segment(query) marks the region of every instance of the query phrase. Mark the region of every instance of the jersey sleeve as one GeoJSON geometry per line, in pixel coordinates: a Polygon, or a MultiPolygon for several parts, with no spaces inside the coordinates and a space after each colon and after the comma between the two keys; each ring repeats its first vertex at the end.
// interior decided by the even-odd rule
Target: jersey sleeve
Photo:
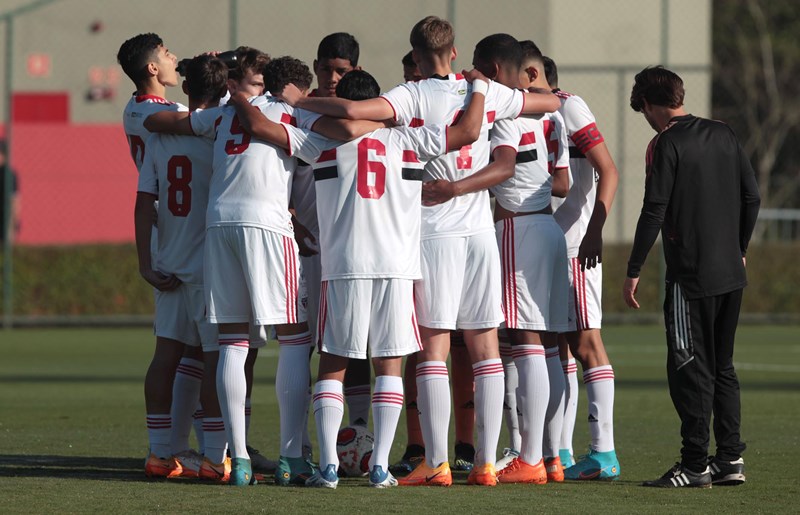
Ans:
{"type": "Polygon", "coordinates": [[[554,115],[554,121],[559,140],[559,144],[555,162],[555,168],[558,169],[569,168],[569,161],[570,157],[568,149],[568,138],[565,124],[561,115],[557,111],[554,115]]]}
{"type": "Polygon", "coordinates": [[[211,139],[214,139],[216,135],[217,120],[221,117],[223,108],[219,107],[192,112],[190,118],[192,130],[195,135],[211,139]]]}
{"type": "Polygon", "coordinates": [[[644,199],[645,203],[662,204],[668,204],[670,199],[674,184],[677,165],[677,154],[676,150],[668,138],[663,136],[658,136],[650,143],[652,148],[648,149],[644,199]]]}
{"type": "Polygon", "coordinates": [[[494,81],[490,81],[486,99],[486,110],[495,112],[495,120],[508,119],[512,119],[518,117],[521,113],[524,106],[524,97],[521,91],[512,89],[494,81]]]}
{"type": "Polygon", "coordinates": [[[146,147],[148,150],[144,156],[142,166],[139,174],[137,190],[139,192],[151,194],[158,196],[158,176],[153,157],[156,153],[156,147],[160,140],[159,134],[153,134],[146,140],[146,147]]]}
{"type": "Polygon", "coordinates": [[[496,121],[491,132],[490,147],[490,155],[498,148],[504,146],[512,148],[516,152],[518,152],[521,138],[521,132],[518,125],[511,119],[504,119],[496,121]]]}
{"type": "Polygon", "coordinates": [[[403,128],[397,130],[402,130],[420,159],[424,161],[428,161],[446,153],[447,151],[447,129],[445,125],[441,124],[434,124],[434,125],[411,128],[403,128]]]}
{"type": "Polygon", "coordinates": [[[286,130],[289,142],[289,151],[291,156],[296,157],[308,163],[315,162],[319,157],[323,151],[337,146],[337,143],[319,134],[313,132],[307,129],[301,129],[285,123],[281,123],[285,131],[286,130]]]}
{"type": "Polygon", "coordinates": [[[303,109],[294,109],[293,116],[296,121],[296,127],[303,129],[311,130],[314,124],[322,115],[318,113],[316,113],[303,109]]]}
{"type": "Polygon", "coordinates": [[[418,104],[418,85],[415,83],[405,83],[396,86],[389,91],[380,96],[390,103],[394,113],[394,120],[399,124],[409,126],[416,113],[416,108],[418,104]]]}
{"type": "Polygon", "coordinates": [[[596,125],[596,120],[585,101],[579,97],[573,95],[567,99],[561,112],[563,116],[566,126],[568,135],[572,140],[580,152],[584,154],[598,144],[605,140],[596,125]]]}

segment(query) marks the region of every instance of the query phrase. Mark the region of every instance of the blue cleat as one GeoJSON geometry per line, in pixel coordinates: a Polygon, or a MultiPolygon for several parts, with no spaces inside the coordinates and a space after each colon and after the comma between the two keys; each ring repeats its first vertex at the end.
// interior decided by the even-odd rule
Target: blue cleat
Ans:
{"type": "Polygon", "coordinates": [[[564,475],[565,479],[574,480],[615,480],[619,478],[620,474],[620,466],[615,451],[599,452],[590,449],[589,454],[579,457],[576,464],[564,470],[564,475]]]}
{"type": "Polygon", "coordinates": [[[339,479],[338,478],[336,465],[330,463],[324,470],[320,469],[315,472],[305,483],[306,487],[328,488],[333,489],[337,487],[339,479]]]}
{"type": "Polygon", "coordinates": [[[372,469],[369,475],[370,486],[377,488],[386,488],[398,486],[398,480],[389,472],[383,470],[381,466],[375,465],[372,469]]]}
{"type": "Polygon", "coordinates": [[[250,459],[241,458],[231,458],[231,468],[229,484],[235,486],[245,486],[257,484],[257,481],[252,471],[250,459]]]}

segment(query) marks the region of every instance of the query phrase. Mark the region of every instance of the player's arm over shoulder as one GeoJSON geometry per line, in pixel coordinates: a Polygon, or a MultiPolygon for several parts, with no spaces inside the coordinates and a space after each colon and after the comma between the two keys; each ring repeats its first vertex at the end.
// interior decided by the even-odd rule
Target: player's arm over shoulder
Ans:
{"type": "Polygon", "coordinates": [[[489,86],[489,82],[480,78],[476,78],[473,83],[472,92],[468,106],[463,115],[459,118],[455,124],[447,128],[447,151],[455,150],[472,143],[478,139],[483,122],[484,117],[486,96],[489,86]]]}
{"type": "Polygon", "coordinates": [[[149,116],[144,120],[143,125],[148,131],[153,132],[168,133],[186,135],[193,135],[189,112],[164,111],[160,111],[149,116]]]}

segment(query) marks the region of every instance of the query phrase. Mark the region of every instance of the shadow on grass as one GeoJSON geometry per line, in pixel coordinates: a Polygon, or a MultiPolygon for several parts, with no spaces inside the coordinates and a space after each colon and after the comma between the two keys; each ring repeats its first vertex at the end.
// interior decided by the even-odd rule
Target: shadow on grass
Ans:
{"type": "Polygon", "coordinates": [[[152,481],[144,476],[143,467],[144,460],[136,458],[62,456],[46,455],[0,455],[0,477],[37,477],[79,479],[121,481],[137,481],[148,482],[152,481]]]}

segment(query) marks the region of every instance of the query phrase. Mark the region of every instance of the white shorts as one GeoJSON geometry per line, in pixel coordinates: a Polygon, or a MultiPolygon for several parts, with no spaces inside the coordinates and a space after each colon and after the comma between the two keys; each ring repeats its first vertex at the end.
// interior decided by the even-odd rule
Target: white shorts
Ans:
{"type": "Polygon", "coordinates": [[[306,257],[300,256],[302,281],[306,288],[306,295],[307,299],[305,307],[309,329],[313,330],[316,326],[316,318],[318,314],[320,299],[321,269],[320,254],[306,257]]]}
{"type": "Polygon", "coordinates": [[[453,237],[429,239],[421,241],[421,264],[422,280],[415,282],[415,301],[420,325],[428,328],[443,329],[481,329],[497,327],[503,320],[499,253],[494,236],[488,232],[465,237],[453,237]]]}
{"type": "Polygon", "coordinates": [[[569,279],[570,287],[568,315],[569,319],[569,331],[592,329],[601,329],[602,307],[601,301],[602,293],[602,266],[599,262],[596,267],[582,271],[578,258],[570,258],[569,263],[569,279]]]}
{"type": "Polygon", "coordinates": [[[249,322],[254,325],[278,325],[305,322],[305,287],[301,281],[297,246],[293,238],[260,228],[237,226],[215,226],[208,229],[205,243],[204,272],[209,321],[216,324],[249,322]]]}
{"type": "Polygon", "coordinates": [[[178,288],[167,292],[155,290],[155,301],[156,312],[154,330],[156,336],[176,340],[193,347],[201,346],[205,352],[217,350],[217,330],[216,326],[206,321],[206,311],[203,285],[183,283],[178,288]]]}
{"type": "Polygon", "coordinates": [[[496,223],[497,242],[502,260],[503,301],[506,328],[534,331],[565,332],[568,328],[568,300],[569,286],[567,253],[564,233],[551,214],[534,214],[504,219],[496,223]]]}
{"type": "Polygon", "coordinates": [[[400,357],[422,350],[414,307],[414,287],[412,279],[349,279],[325,281],[321,283],[320,305],[316,339],[319,351],[350,358],[366,359],[368,344],[371,357],[400,357]]]}

